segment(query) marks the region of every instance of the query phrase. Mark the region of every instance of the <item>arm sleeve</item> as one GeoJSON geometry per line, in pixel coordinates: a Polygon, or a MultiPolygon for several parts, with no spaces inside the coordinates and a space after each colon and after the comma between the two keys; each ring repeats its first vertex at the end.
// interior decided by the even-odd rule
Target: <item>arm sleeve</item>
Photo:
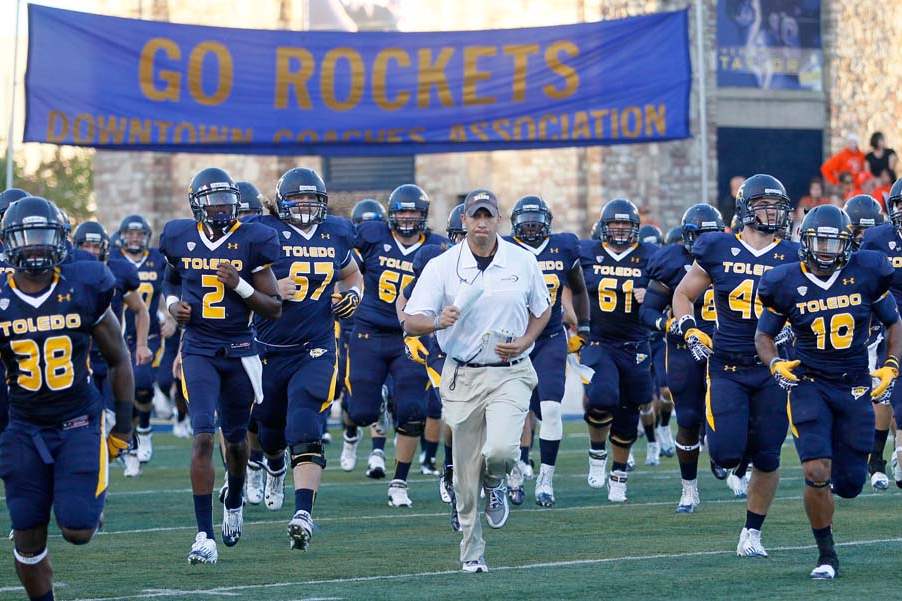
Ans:
{"type": "Polygon", "coordinates": [[[444,284],[437,261],[429,261],[414,286],[405,309],[405,313],[433,316],[439,315],[442,310],[444,295],[444,284]]]}
{"type": "Polygon", "coordinates": [[[711,257],[715,254],[713,248],[718,237],[715,232],[710,232],[701,235],[692,245],[691,255],[697,264],[707,273],[711,273],[711,257]]]}
{"type": "Polygon", "coordinates": [[[645,298],[639,309],[639,318],[641,323],[654,330],[661,330],[667,319],[667,314],[666,310],[671,301],[670,297],[662,293],[661,289],[655,285],[657,280],[653,280],[646,290],[645,298]]]}
{"type": "Polygon", "coordinates": [[[762,313],[758,320],[757,329],[772,337],[776,336],[786,322],[786,317],[778,304],[776,297],[776,291],[780,283],[769,276],[774,272],[767,272],[761,279],[758,290],[758,295],[765,309],[762,313]]]}
{"type": "Polygon", "coordinates": [[[547,285],[537,262],[534,257],[530,255],[531,260],[529,265],[530,273],[530,283],[527,295],[527,304],[530,311],[535,317],[539,317],[550,305],[550,298],[547,285]]]}
{"type": "Polygon", "coordinates": [[[278,259],[281,253],[281,246],[278,240],[278,233],[273,229],[261,224],[254,224],[259,226],[263,232],[259,241],[255,246],[253,255],[251,268],[252,272],[257,272],[268,267],[278,259]]]}
{"type": "Polygon", "coordinates": [[[99,268],[96,276],[90,279],[94,280],[88,284],[91,292],[90,296],[95,299],[92,314],[93,319],[92,323],[96,324],[104,315],[111,303],[115,290],[116,281],[114,276],[107,266],[98,262],[97,267],[99,268]]]}

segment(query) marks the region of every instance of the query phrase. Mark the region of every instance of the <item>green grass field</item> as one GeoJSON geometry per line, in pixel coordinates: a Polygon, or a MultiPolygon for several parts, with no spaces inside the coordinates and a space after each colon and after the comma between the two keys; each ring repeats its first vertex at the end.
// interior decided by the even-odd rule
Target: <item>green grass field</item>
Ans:
{"type": "MultiPolygon", "coordinates": [[[[373,481],[362,476],[369,440],[362,442],[357,472],[344,474],[338,466],[339,444],[328,450],[330,465],[314,510],[319,529],[308,552],[290,551],[285,528],[294,507],[289,493],[283,510],[271,513],[262,505],[247,508],[244,536],[238,546],[230,549],[219,543],[219,563],[214,566],[190,566],[185,559],[195,531],[187,468],[190,444],[166,434],[155,435],[156,455],[139,480],[124,480],[119,467],[114,468],[106,508],[106,529],[84,548],[66,544],[56,533],[49,543],[61,600],[161,599],[282,601],[308,599],[585,599],[614,598],[619,600],[780,599],[899,598],[902,528],[899,489],[873,495],[869,487],[857,500],[837,500],[836,533],[843,577],[833,582],[811,582],[807,577],[816,555],[800,498],[802,483],[797,458],[790,442],[784,445],[783,481],[763,532],[770,559],[738,559],[734,549],[746,508],[707,471],[707,456],[702,456],[700,512],[681,516],[673,513],[680,489],[676,458],[664,459],[659,467],[642,466],[645,442],[640,439],[637,455],[640,465],[630,478],[629,501],[624,507],[608,504],[605,490],[591,490],[586,484],[586,439],[581,422],[568,422],[556,477],[557,508],[548,510],[535,507],[529,482],[527,502],[513,512],[504,530],[487,530],[489,574],[468,575],[458,572],[458,534],[449,531],[446,506],[438,499],[436,479],[419,475],[411,476],[412,509],[400,510],[386,506],[386,481],[373,481]]],[[[0,599],[24,598],[12,568],[11,542],[5,542],[0,571],[0,599]]],[[[4,508],[0,528],[10,527],[4,508]]],[[[222,512],[217,502],[214,511],[217,523],[222,512]]]]}

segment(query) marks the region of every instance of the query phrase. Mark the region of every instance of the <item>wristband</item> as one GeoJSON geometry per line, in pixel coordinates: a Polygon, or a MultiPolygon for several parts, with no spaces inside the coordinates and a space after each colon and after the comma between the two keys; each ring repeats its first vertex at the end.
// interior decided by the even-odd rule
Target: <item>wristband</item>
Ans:
{"type": "Polygon", "coordinates": [[[345,293],[350,292],[352,291],[356,293],[359,298],[362,298],[362,294],[361,291],[358,286],[352,286],[352,287],[346,290],[345,293]]]}
{"type": "Polygon", "coordinates": [[[168,312],[170,308],[173,304],[174,304],[180,301],[180,298],[174,295],[168,295],[166,298],[166,307],[168,312]]]}
{"type": "Polygon", "coordinates": [[[590,331],[590,322],[584,321],[579,323],[577,326],[577,333],[582,334],[588,334],[590,331]]]}
{"type": "Polygon", "coordinates": [[[255,291],[254,287],[243,278],[239,277],[239,281],[234,290],[242,299],[246,299],[253,295],[255,291]]]}
{"type": "Polygon", "coordinates": [[[695,319],[692,315],[687,314],[681,317],[675,324],[676,330],[680,336],[685,336],[686,331],[689,329],[696,328],[697,327],[695,319]]]}
{"type": "Polygon", "coordinates": [[[899,361],[895,357],[891,356],[883,362],[883,367],[891,367],[899,371],[899,361]]]}

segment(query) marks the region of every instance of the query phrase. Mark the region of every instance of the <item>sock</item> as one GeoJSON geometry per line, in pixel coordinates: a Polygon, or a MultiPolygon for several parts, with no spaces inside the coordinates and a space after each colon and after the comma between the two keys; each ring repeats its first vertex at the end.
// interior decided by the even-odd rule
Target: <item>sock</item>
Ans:
{"type": "Polygon", "coordinates": [[[137,415],[138,419],[138,427],[145,430],[150,428],[150,419],[151,413],[150,411],[136,410],[137,415]]]}
{"type": "Polygon", "coordinates": [[[303,510],[311,514],[315,496],[315,491],[311,489],[297,489],[295,492],[295,511],[303,510]]]}
{"type": "Polygon", "coordinates": [[[523,463],[528,463],[529,459],[529,455],[530,447],[528,446],[520,446],[520,461],[525,462],[523,463]]]}
{"type": "Polygon", "coordinates": [[[249,451],[249,464],[262,464],[264,459],[264,454],[262,449],[253,449],[249,451]]]}
{"type": "Polygon", "coordinates": [[[430,463],[434,462],[436,456],[438,445],[438,441],[431,441],[425,440],[422,445],[425,452],[425,463],[430,463]]]}
{"type": "Polygon", "coordinates": [[[561,442],[560,440],[547,440],[539,438],[540,454],[540,459],[542,464],[552,466],[556,465],[556,460],[561,442]]]}
{"type": "Polygon", "coordinates": [[[352,440],[356,439],[358,436],[358,429],[356,425],[349,425],[344,427],[345,436],[347,439],[352,440]]]}
{"type": "Polygon", "coordinates": [[[453,465],[453,456],[452,447],[446,444],[444,447],[444,467],[448,467],[453,465]]]}
{"type": "Polygon", "coordinates": [[[648,425],[643,424],[643,428],[646,436],[646,440],[650,443],[656,442],[655,433],[655,427],[653,423],[648,425]]]}
{"type": "Polygon", "coordinates": [[[202,495],[194,495],[194,506],[198,532],[206,532],[207,538],[215,540],[213,528],[212,505],[212,494],[206,494],[202,495]]]}
{"type": "Polygon", "coordinates": [[[228,487],[224,502],[226,508],[231,509],[235,509],[241,506],[243,499],[243,493],[245,477],[245,473],[243,470],[239,475],[233,476],[230,472],[227,476],[228,487]]]}
{"type": "Polygon", "coordinates": [[[669,425],[672,413],[672,409],[666,409],[662,408],[659,413],[660,426],[665,427],[669,427],[669,425]]]}
{"type": "Polygon", "coordinates": [[[612,462],[612,472],[615,471],[619,471],[626,472],[627,470],[627,464],[625,463],[618,462],[614,461],[616,462],[612,462]]]}
{"type": "Polygon", "coordinates": [[[743,459],[737,467],[733,471],[734,475],[740,478],[744,477],[748,469],[749,465],[749,460],[743,459]]]}
{"type": "Polygon", "coordinates": [[[39,596],[33,597],[30,596],[29,599],[31,601],[54,601],[55,597],[52,589],[44,594],[39,596]]]}
{"type": "Polygon", "coordinates": [[[184,421],[187,416],[187,412],[185,410],[177,408],[177,421],[181,422],[184,421]]]}
{"type": "Polygon", "coordinates": [[[372,446],[373,450],[380,450],[384,451],[385,446],[386,442],[386,437],[374,437],[372,440],[372,446]]]}
{"type": "Polygon", "coordinates": [[[679,466],[682,480],[696,480],[697,478],[698,468],[697,457],[696,461],[688,462],[679,461],[679,466]]]}
{"type": "Polygon", "coordinates": [[[272,472],[278,472],[284,467],[285,463],[284,458],[284,454],[282,453],[275,457],[267,457],[267,465],[272,472]]]}
{"type": "Polygon", "coordinates": [[[590,449],[593,451],[606,451],[606,442],[607,441],[603,440],[599,442],[590,441],[590,449]]]}
{"type": "Polygon", "coordinates": [[[889,430],[885,430],[875,429],[875,440],[872,453],[871,454],[871,460],[878,460],[882,461],[884,456],[884,451],[889,432],[889,430]]]}
{"type": "Polygon", "coordinates": [[[832,527],[828,525],[827,527],[816,529],[818,528],[811,528],[818,548],[820,557],[826,557],[835,556],[834,542],[832,535],[832,527]]]}
{"type": "Polygon", "coordinates": [[[746,522],[745,523],[745,528],[750,529],[754,529],[760,531],[762,528],[766,515],[755,513],[747,510],[746,522]]]}
{"type": "Polygon", "coordinates": [[[395,473],[394,474],[393,479],[407,481],[409,471],[411,464],[410,462],[406,462],[396,461],[395,473]]]}

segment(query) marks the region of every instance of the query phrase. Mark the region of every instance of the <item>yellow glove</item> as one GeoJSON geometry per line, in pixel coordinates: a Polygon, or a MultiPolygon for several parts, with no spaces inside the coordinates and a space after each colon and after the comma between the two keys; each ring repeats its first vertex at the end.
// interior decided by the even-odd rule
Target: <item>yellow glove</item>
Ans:
{"type": "Polygon", "coordinates": [[[706,360],[712,353],[713,347],[713,343],[710,337],[704,332],[697,328],[690,328],[684,333],[684,338],[694,359],[698,361],[706,360]]]}
{"type": "Polygon", "coordinates": [[[800,360],[795,360],[791,361],[785,360],[779,357],[775,357],[770,364],[770,371],[776,380],[779,386],[785,390],[788,390],[797,385],[799,379],[792,371],[800,365],[800,360]]]}
{"type": "Polygon", "coordinates": [[[568,338],[567,343],[567,353],[578,353],[582,349],[585,344],[583,338],[577,335],[573,335],[568,338]]]}
{"type": "Polygon", "coordinates": [[[876,399],[884,395],[890,390],[899,374],[899,362],[893,357],[888,357],[882,366],[869,374],[874,378],[880,379],[876,386],[872,386],[871,395],[871,399],[876,399]]]}
{"type": "Polygon", "coordinates": [[[130,446],[129,440],[121,438],[124,435],[116,433],[111,433],[106,439],[109,456],[112,459],[116,459],[122,453],[128,450],[130,446]]]}
{"type": "Polygon", "coordinates": [[[408,357],[417,363],[424,365],[426,364],[426,358],[429,354],[429,352],[420,340],[420,337],[410,336],[404,337],[405,351],[408,357]]]}

